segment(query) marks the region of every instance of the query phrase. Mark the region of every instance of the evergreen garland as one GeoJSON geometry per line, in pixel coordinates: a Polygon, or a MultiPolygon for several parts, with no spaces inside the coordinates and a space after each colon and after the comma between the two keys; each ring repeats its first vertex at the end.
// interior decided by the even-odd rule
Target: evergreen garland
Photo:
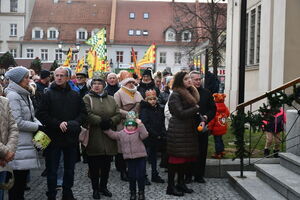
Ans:
{"type": "Polygon", "coordinates": [[[254,133],[262,129],[263,120],[270,121],[275,118],[273,116],[280,111],[280,108],[285,104],[289,106],[292,106],[294,102],[300,104],[300,86],[296,87],[294,84],[293,88],[293,92],[290,96],[281,91],[274,93],[267,94],[268,105],[264,103],[258,110],[258,114],[254,114],[249,111],[245,114],[244,109],[238,110],[237,115],[231,114],[231,121],[232,119],[231,127],[232,131],[236,138],[235,142],[236,146],[235,158],[248,157],[250,152],[245,149],[244,134],[245,128],[244,124],[249,124],[254,133]]]}

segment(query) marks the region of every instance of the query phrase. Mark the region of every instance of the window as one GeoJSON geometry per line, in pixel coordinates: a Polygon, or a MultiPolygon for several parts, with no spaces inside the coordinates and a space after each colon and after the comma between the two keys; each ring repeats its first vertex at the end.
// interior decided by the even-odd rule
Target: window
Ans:
{"type": "Polygon", "coordinates": [[[119,63],[123,63],[123,51],[117,51],[116,54],[116,62],[119,63]]]}
{"type": "Polygon", "coordinates": [[[76,33],[76,36],[77,40],[86,40],[87,38],[87,31],[85,29],[81,28],[82,29],[78,29],[76,33]]]}
{"type": "Polygon", "coordinates": [[[191,32],[187,31],[184,31],[182,34],[182,41],[185,42],[190,42],[191,40],[191,32]]]}
{"type": "Polygon", "coordinates": [[[130,29],[128,32],[128,35],[132,36],[133,34],[134,36],[134,30],[130,29]]]}
{"type": "Polygon", "coordinates": [[[246,66],[250,66],[259,64],[260,60],[259,58],[260,54],[260,40],[261,20],[261,5],[257,5],[257,6],[248,11],[246,17],[246,44],[245,48],[246,60],[246,66]]]}
{"type": "Polygon", "coordinates": [[[139,36],[141,35],[141,30],[136,30],[136,35],[139,36]]]}
{"type": "Polygon", "coordinates": [[[15,59],[17,56],[17,49],[10,49],[11,56],[12,55],[15,59]]]}
{"type": "Polygon", "coordinates": [[[148,34],[148,30],[143,30],[143,34],[144,36],[148,36],[149,32],[148,34]]]}
{"type": "Polygon", "coordinates": [[[160,52],[160,64],[166,64],[166,52],[160,52]]]}
{"type": "Polygon", "coordinates": [[[10,12],[17,12],[18,6],[18,0],[10,0],[10,12]]]}
{"type": "MultiPolygon", "coordinates": [[[[132,52],[130,52],[131,58],[131,63],[135,62],[133,61],[133,57],[132,52]]],[[[137,58],[138,52],[136,50],[135,52],[136,60],[137,58]]]]}
{"type": "Polygon", "coordinates": [[[41,49],[41,60],[45,61],[48,60],[48,49],[41,49]]]}
{"type": "Polygon", "coordinates": [[[57,39],[58,37],[58,30],[55,28],[49,28],[48,31],[48,39],[57,39]]]}
{"type": "Polygon", "coordinates": [[[254,10],[251,10],[250,19],[250,36],[249,45],[250,43],[249,48],[250,48],[249,51],[249,64],[254,64],[255,47],[255,23],[256,13],[256,9],[252,9],[254,10]]]}
{"type": "Polygon", "coordinates": [[[181,64],[181,52],[175,52],[174,56],[175,58],[175,64],[181,64]]]}
{"type": "Polygon", "coordinates": [[[55,49],[55,60],[60,61],[62,61],[62,51],[61,53],[59,49],[55,49]]]}
{"type": "Polygon", "coordinates": [[[17,24],[10,24],[10,36],[17,36],[17,24]]]}
{"type": "Polygon", "coordinates": [[[256,63],[259,63],[260,61],[260,57],[259,59],[260,55],[260,33],[261,25],[260,27],[261,21],[261,5],[259,5],[258,7],[257,16],[258,14],[257,21],[257,26],[256,41],[256,63]]]}
{"type": "Polygon", "coordinates": [[[41,28],[37,27],[36,27],[32,29],[32,39],[42,39],[43,37],[43,30],[41,28]]]}
{"type": "Polygon", "coordinates": [[[35,33],[35,38],[40,39],[41,37],[41,31],[40,30],[36,30],[35,33]]]}
{"type": "Polygon", "coordinates": [[[143,16],[144,19],[149,19],[149,13],[144,13],[143,16]]]}
{"type": "Polygon", "coordinates": [[[176,35],[175,30],[171,29],[168,29],[166,32],[165,36],[165,40],[168,41],[176,41],[176,35]]]}
{"type": "Polygon", "coordinates": [[[131,19],[135,19],[135,13],[134,12],[130,12],[129,15],[130,20],[131,19]]]}
{"type": "Polygon", "coordinates": [[[34,50],[32,49],[27,49],[26,52],[26,57],[29,58],[33,58],[34,57],[33,53],[34,55],[34,50]]]}

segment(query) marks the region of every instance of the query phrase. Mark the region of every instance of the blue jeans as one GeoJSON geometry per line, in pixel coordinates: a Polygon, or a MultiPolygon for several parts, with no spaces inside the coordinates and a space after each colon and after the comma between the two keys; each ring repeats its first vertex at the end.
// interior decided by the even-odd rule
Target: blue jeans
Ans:
{"type": "Polygon", "coordinates": [[[151,171],[152,177],[154,177],[158,175],[157,166],[157,148],[154,146],[149,146],[148,148],[147,146],[147,152],[149,161],[150,161],[151,167],[152,173],[151,171]]]}
{"type": "Polygon", "coordinates": [[[139,191],[144,191],[145,187],[145,182],[146,164],[146,159],[144,158],[138,158],[134,159],[130,159],[126,160],[128,165],[129,184],[129,187],[130,191],[136,191],[136,182],[138,182],[138,187],[139,191]]]}
{"type": "Polygon", "coordinates": [[[214,136],[215,146],[216,155],[217,154],[219,154],[224,151],[224,144],[222,139],[222,135],[218,136],[214,136]]]}
{"type": "Polygon", "coordinates": [[[76,147],[64,147],[51,146],[47,147],[49,148],[46,155],[46,160],[48,168],[47,179],[47,183],[48,189],[47,196],[50,198],[55,198],[56,196],[57,191],[56,191],[58,171],[59,161],[60,163],[61,151],[63,154],[64,169],[63,182],[63,196],[66,197],[73,197],[73,194],[71,188],[73,187],[74,179],[74,173],[75,165],[77,157],[77,151],[76,147]]]}
{"type": "MultiPolygon", "coordinates": [[[[2,171],[1,173],[0,171],[0,184],[5,183],[6,175],[7,172],[6,171],[2,171]]],[[[3,200],[4,198],[4,190],[0,190],[0,200],[3,200]]]]}

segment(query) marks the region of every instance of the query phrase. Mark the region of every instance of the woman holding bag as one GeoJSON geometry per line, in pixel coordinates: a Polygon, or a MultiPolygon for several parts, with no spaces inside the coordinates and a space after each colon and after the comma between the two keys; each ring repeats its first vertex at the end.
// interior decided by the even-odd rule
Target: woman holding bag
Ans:
{"type": "Polygon", "coordinates": [[[35,133],[39,130],[43,129],[40,122],[35,118],[35,114],[32,102],[30,98],[29,73],[28,69],[22,66],[18,66],[8,71],[5,75],[10,81],[9,85],[6,89],[7,96],[12,113],[17,123],[19,131],[19,138],[16,152],[14,160],[8,164],[13,168],[13,170],[15,177],[15,183],[13,187],[9,191],[9,200],[17,200],[24,199],[24,192],[26,184],[26,179],[29,173],[29,169],[37,168],[40,166],[38,158],[37,152],[32,141],[34,133],[35,133]]]}
{"type": "Polygon", "coordinates": [[[103,131],[110,128],[114,129],[121,119],[121,115],[118,107],[113,97],[109,96],[104,89],[106,84],[104,80],[101,76],[94,75],[91,84],[91,90],[83,99],[86,105],[87,111],[88,112],[89,140],[86,149],[87,156],[90,173],[91,183],[92,181],[93,197],[95,199],[100,199],[100,192],[105,196],[111,197],[112,193],[108,190],[107,185],[108,181],[111,162],[113,156],[117,154],[117,143],[113,140],[108,137],[103,131]],[[101,170],[101,178],[99,175],[99,170],[101,170]],[[99,177],[100,179],[100,189],[99,186],[99,177]]]}

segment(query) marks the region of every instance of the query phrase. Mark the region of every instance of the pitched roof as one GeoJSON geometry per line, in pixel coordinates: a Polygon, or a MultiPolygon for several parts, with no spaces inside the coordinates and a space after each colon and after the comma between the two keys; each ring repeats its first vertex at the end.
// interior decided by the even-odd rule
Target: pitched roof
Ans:
{"type": "MultiPolygon", "coordinates": [[[[172,2],[168,2],[132,1],[118,1],[117,5],[116,26],[116,30],[114,43],[121,44],[138,44],[147,45],[153,42],[157,44],[166,44],[164,35],[164,31],[169,27],[173,25],[173,9],[172,2]],[[142,36],[129,36],[128,32],[130,29],[135,30],[147,30],[149,34],[146,36],[140,35],[142,36]],[[130,20],[129,16],[130,11],[135,13],[135,18],[130,20]],[[149,19],[144,19],[143,14],[145,13],[149,13],[149,19]]],[[[174,42],[166,42],[169,44],[174,44],[174,42]]]]}
{"type": "MultiPolygon", "coordinates": [[[[67,0],[59,0],[58,3],[54,3],[53,0],[36,0],[29,25],[27,29],[24,37],[24,41],[34,41],[41,42],[41,40],[32,40],[31,35],[33,27],[39,27],[43,29],[44,33],[44,42],[47,42],[46,37],[46,32],[48,28],[53,27],[57,28],[59,32],[59,36],[58,40],[66,42],[72,42],[76,41],[76,30],[80,28],[84,28],[90,33],[93,29],[97,28],[101,28],[106,25],[108,32],[109,30],[110,21],[111,13],[111,0],[103,0],[99,1],[95,0],[73,0],[69,4],[67,0]]],[[[49,41],[49,42],[53,43],[53,40],[49,41]]]]}

